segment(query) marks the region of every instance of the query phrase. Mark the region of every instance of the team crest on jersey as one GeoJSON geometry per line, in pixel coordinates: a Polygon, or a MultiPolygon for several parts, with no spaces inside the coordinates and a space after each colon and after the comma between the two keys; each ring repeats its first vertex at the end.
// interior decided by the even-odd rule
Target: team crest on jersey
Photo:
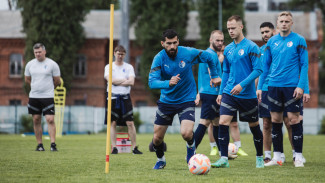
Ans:
{"type": "Polygon", "coordinates": [[[240,49],[238,53],[241,57],[244,53],[244,50],[242,49],[240,49]]]}
{"type": "Polygon", "coordinates": [[[179,63],[179,67],[182,68],[184,68],[186,64],[184,61],[180,61],[179,63]]]}
{"type": "Polygon", "coordinates": [[[292,41],[291,41],[287,43],[287,47],[292,47],[293,43],[292,41]]]}

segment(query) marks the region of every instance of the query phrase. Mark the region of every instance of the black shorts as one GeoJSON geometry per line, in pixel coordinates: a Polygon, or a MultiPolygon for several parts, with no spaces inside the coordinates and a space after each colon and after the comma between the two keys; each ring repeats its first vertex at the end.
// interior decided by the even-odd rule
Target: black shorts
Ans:
{"type": "MultiPolygon", "coordinates": [[[[133,116],[133,108],[131,99],[129,94],[127,95],[113,95],[115,94],[111,95],[118,98],[116,99],[112,99],[111,104],[111,121],[116,121],[117,126],[126,126],[126,121],[134,121],[133,116]]],[[[105,115],[105,119],[104,124],[107,124],[107,98],[106,96],[105,115]]],[[[107,97],[107,92],[106,95],[107,97]]]]}
{"type": "Polygon", "coordinates": [[[29,114],[33,114],[32,115],[36,114],[41,115],[43,112],[43,116],[48,115],[55,115],[55,111],[54,98],[29,98],[28,106],[28,110],[29,114]]]}

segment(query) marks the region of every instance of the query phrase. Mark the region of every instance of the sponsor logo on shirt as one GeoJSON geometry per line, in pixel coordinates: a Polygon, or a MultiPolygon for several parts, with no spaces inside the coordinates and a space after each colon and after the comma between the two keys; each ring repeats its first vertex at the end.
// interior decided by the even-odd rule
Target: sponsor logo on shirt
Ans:
{"type": "Polygon", "coordinates": [[[278,46],[278,43],[273,43],[277,46],[278,46]]]}
{"type": "Polygon", "coordinates": [[[164,64],[165,67],[169,68],[169,65],[164,64]]]}
{"type": "Polygon", "coordinates": [[[238,53],[241,57],[244,53],[244,50],[242,49],[240,49],[238,53]]]}
{"type": "Polygon", "coordinates": [[[123,72],[125,72],[125,69],[123,69],[123,72]]]}
{"type": "Polygon", "coordinates": [[[291,41],[287,43],[287,47],[292,47],[293,46],[293,42],[291,41]]]}
{"type": "Polygon", "coordinates": [[[186,64],[184,61],[180,61],[179,63],[179,67],[182,68],[184,68],[186,64]]]}
{"type": "Polygon", "coordinates": [[[44,69],[46,70],[47,69],[47,65],[44,65],[44,69]]]}

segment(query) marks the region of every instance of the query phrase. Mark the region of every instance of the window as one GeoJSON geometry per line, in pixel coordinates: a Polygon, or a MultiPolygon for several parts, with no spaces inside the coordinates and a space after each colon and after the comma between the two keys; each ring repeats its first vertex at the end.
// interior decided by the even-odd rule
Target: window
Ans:
{"type": "Polygon", "coordinates": [[[141,55],[137,56],[136,55],[135,62],[135,69],[134,67],[135,71],[135,75],[137,76],[140,76],[140,68],[141,70],[140,65],[141,59],[141,55]]]}
{"type": "Polygon", "coordinates": [[[246,3],[246,10],[251,11],[258,11],[258,3],[256,2],[248,2],[250,3],[246,3]]]}
{"type": "Polygon", "coordinates": [[[9,72],[10,76],[15,77],[20,77],[22,74],[23,61],[22,60],[22,55],[17,53],[13,53],[12,55],[11,53],[9,60],[10,58],[9,65],[9,72]]]}
{"type": "Polygon", "coordinates": [[[86,77],[86,56],[84,55],[78,55],[77,57],[77,61],[75,62],[73,72],[75,77],[86,77]]]}
{"type": "Polygon", "coordinates": [[[13,99],[14,100],[9,100],[9,105],[13,106],[20,105],[21,105],[21,100],[13,99]]]}

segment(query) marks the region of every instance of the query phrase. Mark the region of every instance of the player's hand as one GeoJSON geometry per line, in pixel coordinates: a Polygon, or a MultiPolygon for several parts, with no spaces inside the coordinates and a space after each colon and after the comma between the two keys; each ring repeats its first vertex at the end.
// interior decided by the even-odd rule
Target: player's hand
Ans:
{"type": "Polygon", "coordinates": [[[303,102],[308,103],[310,99],[310,94],[303,94],[303,102]]]}
{"type": "Polygon", "coordinates": [[[242,90],[242,86],[241,88],[240,84],[237,84],[231,91],[230,93],[233,95],[238,95],[242,90]]]}
{"type": "Polygon", "coordinates": [[[213,87],[219,86],[221,83],[221,78],[219,77],[217,78],[212,78],[210,81],[210,86],[213,87]]]}
{"type": "Polygon", "coordinates": [[[200,99],[200,97],[199,92],[196,96],[196,97],[195,101],[194,101],[196,105],[199,105],[200,99]]]}
{"type": "Polygon", "coordinates": [[[257,90],[256,93],[258,101],[258,102],[262,102],[262,90],[257,90]]]}
{"type": "Polygon", "coordinates": [[[169,86],[173,86],[177,84],[179,81],[180,80],[182,79],[178,76],[181,74],[176,74],[178,75],[174,76],[170,79],[169,86]]]}
{"type": "Polygon", "coordinates": [[[303,90],[301,88],[297,87],[294,91],[293,97],[297,100],[299,100],[303,95],[303,90]]]}
{"type": "Polygon", "coordinates": [[[218,95],[217,99],[216,100],[217,104],[220,105],[221,105],[222,95],[218,95]]]}

